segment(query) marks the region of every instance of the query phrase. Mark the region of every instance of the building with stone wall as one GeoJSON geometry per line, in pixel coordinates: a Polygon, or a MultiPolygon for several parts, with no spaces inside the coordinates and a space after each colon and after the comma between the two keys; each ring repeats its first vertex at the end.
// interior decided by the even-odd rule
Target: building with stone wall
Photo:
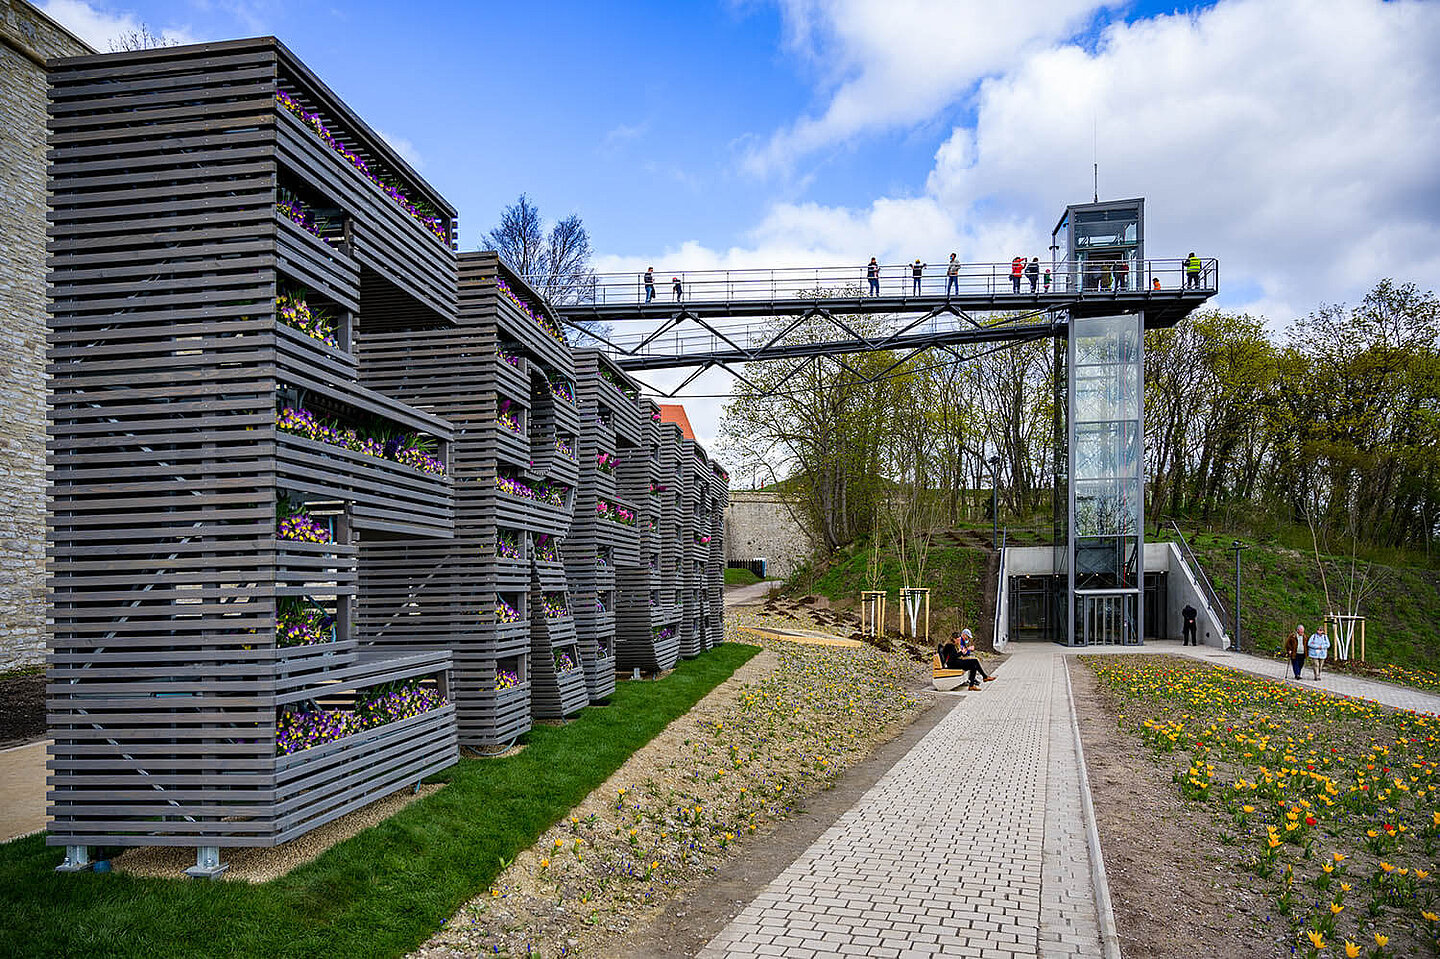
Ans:
{"type": "Polygon", "coordinates": [[[46,201],[47,59],[93,53],[87,45],[23,0],[0,0],[0,198],[0,390],[0,671],[15,665],[41,663],[45,650],[45,459],[46,201]]]}
{"type": "Polygon", "coordinates": [[[747,562],[760,558],[767,559],[767,575],[787,578],[819,552],[819,545],[801,524],[802,507],[775,493],[731,491],[724,519],[725,557],[727,563],[734,561],[747,562]]]}

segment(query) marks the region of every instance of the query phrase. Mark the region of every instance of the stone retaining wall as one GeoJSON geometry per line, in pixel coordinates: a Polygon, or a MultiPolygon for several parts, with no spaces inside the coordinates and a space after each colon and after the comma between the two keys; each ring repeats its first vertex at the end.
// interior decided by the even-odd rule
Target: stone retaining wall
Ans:
{"type": "Polygon", "coordinates": [[[86,45],[23,0],[0,0],[0,141],[0,262],[0,669],[42,662],[46,648],[44,560],[45,512],[45,259],[47,78],[44,63],[47,59],[91,53],[86,45]]]}
{"type": "Polygon", "coordinates": [[[818,552],[818,546],[798,520],[802,507],[788,502],[778,494],[763,492],[732,492],[725,513],[725,561],[746,561],[763,557],[768,560],[767,571],[770,576],[787,577],[818,552]]]}

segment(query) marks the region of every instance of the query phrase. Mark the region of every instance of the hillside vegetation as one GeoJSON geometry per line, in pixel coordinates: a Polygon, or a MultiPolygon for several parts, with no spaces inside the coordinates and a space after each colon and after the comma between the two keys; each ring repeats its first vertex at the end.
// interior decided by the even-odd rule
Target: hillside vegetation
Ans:
{"type": "MultiPolygon", "coordinates": [[[[1327,611],[1326,594],[1313,550],[1303,550],[1275,544],[1260,544],[1243,551],[1241,560],[1242,642],[1244,649],[1275,654],[1298,623],[1313,631],[1327,611]]],[[[1415,567],[1372,565],[1369,570],[1369,583],[1373,588],[1361,605],[1360,614],[1366,616],[1366,661],[1434,669],[1440,666],[1440,571],[1415,567]]],[[[1201,533],[1190,536],[1190,542],[1228,611],[1234,607],[1234,556],[1231,535],[1201,533]]],[[[1346,590],[1351,578],[1349,557],[1321,554],[1333,606],[1343,612],[1346,590]]],[[[1356,568],[1357,580],[1367,564],[1358,560],[1356,568]]]]}

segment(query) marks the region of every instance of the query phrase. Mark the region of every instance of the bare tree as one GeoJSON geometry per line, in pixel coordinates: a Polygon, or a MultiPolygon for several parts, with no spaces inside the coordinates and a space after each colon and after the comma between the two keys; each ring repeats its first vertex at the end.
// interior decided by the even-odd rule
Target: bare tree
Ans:
{"type": "MultiPolygon", "coordinates": [[[[495,251],[540,294],[552,304],[585,302],[594,298],[597,277],[590,265],[592,254],[588,233],[579,216],[573,214],[555,223],[546,232],[538,206],[524,193],[516,201],[503,209],[499,224],[485,235],[482,248],[495,251]]],[[[608,336],[610,330],[604,323],[579,324],[583,341],[587,335],[591,340],[608,336]]]]}
{"type": "Polygon", "coordinates": [[[152,33],[148,25],[142,22],[138,27],[126,31],[109,40],[109,52],[128,52],[181,45],[179,40],[168,38],[161,34],[152,33]]]}

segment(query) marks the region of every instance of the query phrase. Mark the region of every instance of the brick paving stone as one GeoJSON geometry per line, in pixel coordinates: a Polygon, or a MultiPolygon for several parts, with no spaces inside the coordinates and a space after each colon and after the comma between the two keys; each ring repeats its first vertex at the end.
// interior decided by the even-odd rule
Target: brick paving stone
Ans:
{"type": "Polygon", "coordinates": [[[1100,956],[1099,927],[1084,821],[1062,648],[1046,644],[1014,644],[996,682],[963,698],[943,719],[700,952],[702,959],[754,955],[757,936],[788,959],[817,955],[934,956],[1100,956]]]}

